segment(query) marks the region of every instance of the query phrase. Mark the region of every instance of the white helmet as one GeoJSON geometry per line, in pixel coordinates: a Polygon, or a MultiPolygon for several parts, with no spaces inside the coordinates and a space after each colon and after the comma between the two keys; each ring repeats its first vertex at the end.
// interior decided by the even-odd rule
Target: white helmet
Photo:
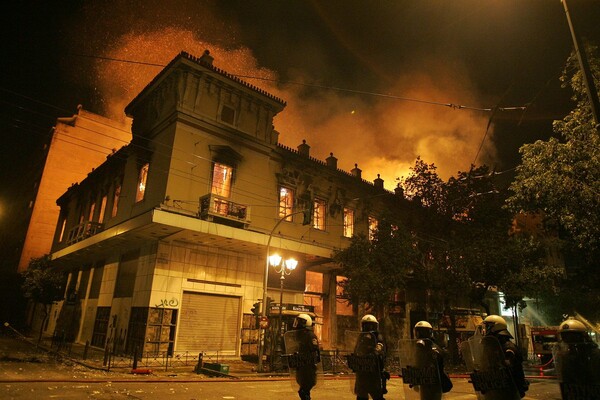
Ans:
{"type": "Polygon", "coordinates": [[[379,325],[377,320],[376,317],[370,314],[367,314],[361,318],[361,330],[364,332],[377,331],[378,329],[378,325],[379,325]]]}
{"type": "Polygon", "coordinates": [[[496,315],[489,315],[483,320],[483,324],[485,329],[485,335],[498,335],[507,336],[512,339],[513,337],[508,330],[506,320],[500,316],[496,315]]]}
{"type": "Polygon", "coordinates": [[[295,317],[293,324],[293,328],[296,329],[300,329],[310,327],[312,326],[312,319],[308,314],[302,313],[295,317]]]}
{"type": "Polygon", "coordinates": [[[420,339],[427,339],[432,337],[433,332],[433,328],[431,324],[427,321],[420,321],[415,324],[413,331],[414,335],[415,338],[420,339]]]}
{"type": "Polygon", "coordinates": [[[585,325],[580,321],[572,317],[571,317],[561,323],[559,329],[559,336],[560,340],[566,343],[580,343],[590,341],[589,336],[585,325]]]}

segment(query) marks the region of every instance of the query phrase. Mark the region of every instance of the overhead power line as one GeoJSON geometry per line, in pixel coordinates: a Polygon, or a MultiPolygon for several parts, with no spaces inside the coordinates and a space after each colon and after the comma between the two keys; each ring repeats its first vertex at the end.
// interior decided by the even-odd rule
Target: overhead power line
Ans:
{"type": "MultiPolygon", "coordinates": [[[[525,110],[528,106],[492,107],[479,107],[463,105],[454,103],[420,99],[376,92],[357,90],[325,85],[314,84],[302,82],[280,80],[250,75],[242,75],[230,74],[241,79],[249,79],[273,82],[279,84],[295,85],[327,90],[385,98],[396,100],[447,107],[458,110],[470,110],[475,111],[490,112],[494,110],[499,111],[514,111],[525,110]]],[[[166,64],[161,64],[138,61],[123,59],[73,53],[69,53],[69,55],[80,57],[100,59],[106,61],[119,62],[142,65],[165,68],[166,64]]]]}

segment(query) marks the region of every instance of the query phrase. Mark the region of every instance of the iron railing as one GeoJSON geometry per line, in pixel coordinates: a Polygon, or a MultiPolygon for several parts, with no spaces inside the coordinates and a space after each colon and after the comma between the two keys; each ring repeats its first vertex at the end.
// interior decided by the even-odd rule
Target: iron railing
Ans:
{"type": "Polygon", "coordinates": [[[98,233],[103,230],[103,224],[97,222],[87,221],[77,225],[70,230],[67,237],[67,244],[70,245],[78,242],[94,235],[98,233]]]}
{"type": "Polygon", "coordinates": [[[227,220],[247,226],[250,222],[250,207],[246,205],[233,202],[224,197],[213,194],[208,194],[199,198],[199,217],[206,220],[221,219],[227,220]]]}

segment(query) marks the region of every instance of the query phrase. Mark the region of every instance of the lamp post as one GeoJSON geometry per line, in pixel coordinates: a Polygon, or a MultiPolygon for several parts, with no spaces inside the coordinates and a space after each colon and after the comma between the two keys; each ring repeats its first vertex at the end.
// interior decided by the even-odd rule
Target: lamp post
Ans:
{"type": "MultiPolygon", "coordinates": [[[[282,216],[274,226],[269,234],[266,249],[266,253],[267,255],[265,265],[264,277],[263,290],[262,305],[261,316],[263,319],[266,318],[267,312],[266,308],[267,298],[268,272],[269,267],[270,263],[269,258],[270,250],[270,246],[273,235],[276,229],[280,224],[282,222],[289,217],[298,214],[306,212],[308,210],[303,210],[301,211],[293,212],[284,216],[282,216]]],[[[260,333],[259,339],[258,364],[258,370],[262,372],[263,370],[263,360],[265,340],[265,329],[261,328],[260,333]]]]}
{"type": "Polygon", "coordinates": [[[273,267],[276,273],[280,274],[280,290],[279,313],[278,333],[276,337],[276,348],[278,353],[281,353],[282,347],[282,340],[284,332],[283,329],[283,293],[285,277],[286,275],[290,275],[293,270],[297,267],[298,261],[292,258],[285,260],[277,254],[269,256],[269,263],[271,267],[273,267]]]}

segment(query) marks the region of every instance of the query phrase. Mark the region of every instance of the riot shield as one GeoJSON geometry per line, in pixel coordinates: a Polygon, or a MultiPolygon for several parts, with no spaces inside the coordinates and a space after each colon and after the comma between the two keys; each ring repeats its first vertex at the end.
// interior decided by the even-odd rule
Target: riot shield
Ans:
{"type": "Polygon", "coordinates": [[[585,343],[569,344],[562,342],[557,344],[553,350],[556,371],[560,387],[562,399],[567,400],[600,400],[600,350],[592,343],[585,343]]]}
{"type": "Polygon", "coordinates": [[[287,364],[289,372],[290,382],[294,390],[308,392],[317,388],[319,383],[323,380],[323,371],[318,352],[313,351],[312,338],[312,332],[304,329],[288,331],[284,335],[285,353],[282,358],[287,364]]]}
{"type": "Polygon", "coordinates": [[[438,364],[438,360],[439,354],[433,350],[433,342],[429,339],[415,340],[408,339],[399,341],[400,362],[404,393],[407,400],[437,400],[442,399],[441,379],[438,364]]]}
{"type": "Polygon", "coordinates": [[[485,336],[477,333],[472,337],[462,343],[461,350],[470,373],[471,382],[477,394],[477,398],[481,400],[520,400],[520,396],[509,369],[505,363],[505,356],[499,341],[494,336],[485,336]]]}
{"type": "Polygon", "coordinates": [[[352,353],[346,356],[348,367],[355,373],[350,381],[351,385],[351,392],[358,396],[368,398],[370,394],[372,398],[378,398],[383,397],[383,377],[382,373],[383,369],[382,361],[375,351],[377,339],[374,333],[370,332],[365,332],[347,331],[345,335],[346,347],[353,349],[352,353]]]}

